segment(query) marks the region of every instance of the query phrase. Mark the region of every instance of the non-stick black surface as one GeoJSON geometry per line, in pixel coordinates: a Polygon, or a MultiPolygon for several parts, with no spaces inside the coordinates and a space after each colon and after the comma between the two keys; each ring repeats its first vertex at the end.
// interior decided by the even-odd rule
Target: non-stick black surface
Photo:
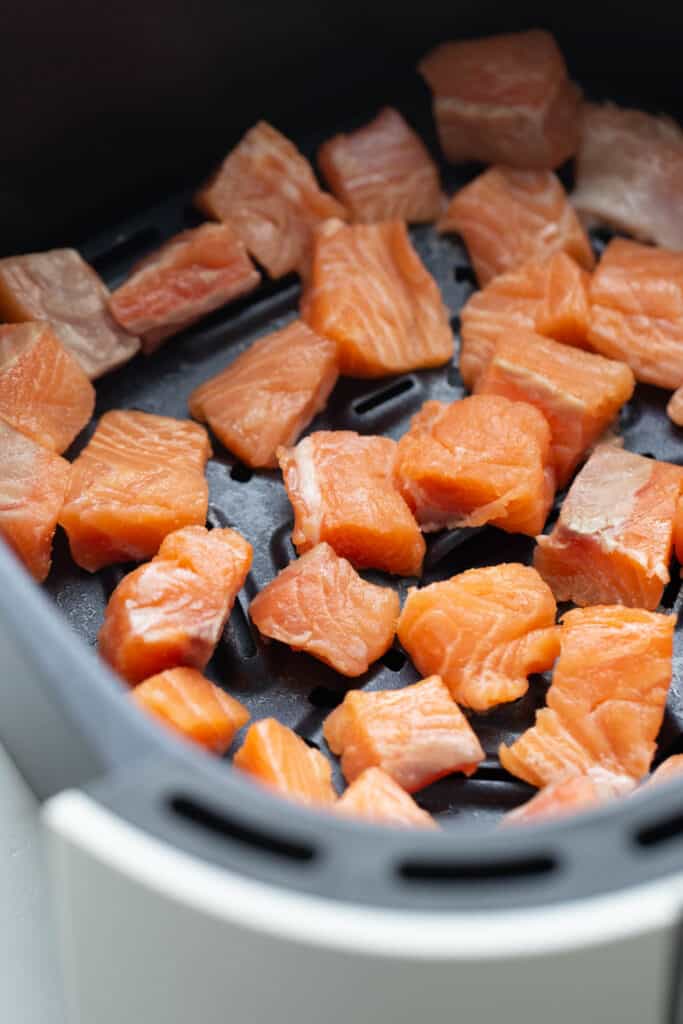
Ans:
{"type": "MultiPolygon", "coordinates": [[[[254,564],[207,674],[247,706],[254,718],[274,715],[314,745],[324,748],[322,721],[351,686],[373,690],[400,687],[415,681],[419,675],[397,644],[360,679],[349,681],[312,658],[277,643],[264,643],[249,621],[247,604],[295,555],[290,536],[293,515],[278,472],[253,472],[241,464],[213,437],[214,454],[207,467],[210,490],[208,525],[233,527],[244,535],[254,547],[254,564]]],[[[297,278],[264,282],[256,293],[219,311],[177,337],[151,358],[140,357],[97,383],[96,417],[112,408],[129,408],[176,417],[187,417],[187,397],[196,386],[225,367],[257,338],[296,317],[300,290],[297,278]]],[[[524,699],[470,718],[488,756],[473,778],[451,777],[420,793],[418,802],[444,820],[493,819],[529,797],[532,790],[500,768],[496,753],[499,743],[513,739],[533,722],[535,710],[544,703],[548,679],[535,677],[524,699]]],[[[422,403],[431,398],[452,402],[465,394],[455,354],[452,366],[375,381],[340,380],[326,409],[308,429],[352,429],[399,438],[422,403]]],[[[191,205],[193,186],[83,243],[80,249],[113,288],[138,258],[174,233],[201,220],[191,205]]],[[[409,587],[444,579],[467,568],[511,561],[531,562],[534,540],[489,528],[431,535],[422,580],[400,580],[369,571],[366,578],[396,587],[403,598],[409,587]]],[[[93,646],[107,600],[115,585],[132,566],[115,566],[91,576],[71,561],[65,537],[60,531],[47,588],[76,631],[93,646]]],[[[620,427],[626,449],[683,465],[683,436],[665,416],[666,392],[641,385],[620,416],[620,427]]],[[[457,339],[459,310],[476,286],[464,246],[454,237],[439,237],[431,225],[411,228],[412,241],[441,288],[457,339]]],[[[683,748],[683,637],[680,626],[676,638],[675,670],[658,757],[683,748]]],[[[438,150],[425,89],[409,79],[407,91],[386,98],[402,109],[437,155],[438,150]]],[[[296,140],[310,157],[324,137],[367,121],[376,111],[366,109],[342,124],[323,124],[319,133],[305,133],[296,140]]],[[[449,196],[474,175],[478,169],[443,167],[441,176],[449,196]]],[[[674,566],[661,610],[669,611],[680,602],[678,566],[674,566]]],[[[610,234],[594,231],[593,242],[599,253],[610,234]]],[[[94,429],[94,421],[69,454],[74,455],[84,445],[94,429]]]]}

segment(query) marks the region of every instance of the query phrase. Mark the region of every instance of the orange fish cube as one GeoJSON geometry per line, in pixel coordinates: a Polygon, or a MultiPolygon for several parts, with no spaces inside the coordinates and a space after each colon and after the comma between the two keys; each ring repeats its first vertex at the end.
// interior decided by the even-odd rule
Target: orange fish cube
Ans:
{"type": "Polygon", "coordinates": [[[310,255],[312,233],[316,226],[328,218],[346,218],[344,207],[331,196],[320,189],[310,164],[289,139],[262,120],[248,131],[239,143],[228,155],[214,176],[196,197],[197,205],[210,217],[229,223],[245,245],[250,254],[275,278],[304,267],[310,255]]]}
{"type": "Polygon", "coordinates": [[[0,326],[0,418],[31,439],[59,454],[65,451],[88,422],[94,409],[95,397],[94,389],[78,362],[62,345],[49,325],[44,323],[26,323],[0,326]]]}
{"type": "Polygon", "coordinates": [[[610,445],[600,445],[577,476],[563,504],[558,522],[549,535],[539,536],[534,559],[535,566],[550,586],[558,601],[571,601],[580,606],[595,604],[618,604],[655,610],[668,581],[677,501],[683,485],[683,470],[677,466],[653,460],[610,445]]]}
{"type": "Polygon", "coordinates": [[[264,785],[268,786],[287,798],[309,805],[331,805],[337,800],[337,794],[332,783],[331,764],[318,750],[311,748],[293,731],[272,718],[259,720],[250,726],[243,744],[233,759],[234,765],[264,785]]]}
{"type": "Polygon", "coordinates": [[[188,402],[192,417],[207,423],[222,443],[247,465],[257,468],[277,466],[278,447],[293,445],[315,415],[324,408],[338,377],[337,349],[335,343],[317,335],[300,320],[296,320],[283,329],[261,338],[244,351],[224,370],[195,389],[188,402]]]}
{"type": "Polygon", "coordinates": [[[440,677],[433,676],[399,690],[373,691],[352,690],[347,693],[342,704],[329,715],[324,724],[324,736],[332,752],[341,757],[342,771],[347,781],[352,783],[369,767],[379,767],[406,791],[412,793],[447,775],[457,772],[471,775],[485,756],[477,738],[440,677]]]}
{"type": "Polygon", "coordinates": [[[457,703],[478,711],[485,711],[498,704],[515,700],[527,693],[529,674],[542,672],[552,667],[559,651],[559,630],[555,625],[556,605],[551,591],[533,568],[513,563],[470,570],[423,588],[410,590],[399,620],[398,638],[422,674],[439,673],[457,703]]]}
{"type": "Polygon", "coordinates": [[[140,341],[118,325],[108,310],[109,291],[96,273],[74,249],[56,249],[50,251],[10,257],[0,260],[0,318],[13,323],[32,321],[48,321],[60,342],[71,353],[91,380],[129,361],[140,349],[140,341]]]}
{"type": "Polygon", "coordinates": [[[495,395],[475,395],[448,405],[430,400],[413,419],[409,431],[399,440],[396,467],[396,479],[400,490],[424,531],[491,523],[509,532],[520,532],[533,536],[541,530],[554,496],[554,472],[551,465],[551,433],[545,417],[531,405],[495,395]]]}
{"type": "Polygon", "coordinates": [[[562,619],[561,650],[547,697],[547,707],[537,712],[535,724],[509,746],[501,745],[499,754],[502,765],[514,775],[539,788],[597,768],[638,780],[648,773],[656,748],[656,738],[662,723],[672,670],[672,652],[675,617],[621,606],[597,606],[569,611],[562,619]]]}
{"type": "Polygon", "coordinates": [[[386,653],[394,638],[400,608],[398,595],[390,588],[374,585],[362,579],[347,560],[339,557],[327,543],[321,543],[280,572],[254,599],[250,606],[251,618],[262,635],[287,644],[294,650],[306,652],[324,662],[343,675],[351,677],[362,675],[372,663],[386,653]]]}
{"type": "Polygon", "coordinates": [[[473,293],[462,308],[460,315],[460,373],[467,387],[472,391],[479,376],[485,370],[499,337],[514,329],[526,329],[551,338],[558,342],[580,348],[589,348],[587,338],[590,315],[588,296],[589,275],[567,254],[561,251],[542,261],[529,261],[519,268],[496,276],[482,289],[473,293]]]}
{"type": "Polygon", "coordinates": [[[546,786],[527,802],[506,815],[503,824],[514,824],[559,818],[595,807],[613,798],[627,795],[635,789],[636,781],[628,776],[618,775],[598,769],[590,769],[586,774],[574,775],[546,786]]]}
{"type": "Polygon", "coordinates": [[[437,828],[436,823],[430,814],[420,808],[413,798],[393,780],[393,778],[380,768],[371,767],[364,770],[344,792],[335,806],[335,811],[350,817],[366,820],[373,823],[399,827],[437,828]]]}
{"type": "Polygon", "coordinates": [[[0,536],[16,554],[36,580],[42,582],[48,575],[51,563],[52,544],[58,518],[69,482],[71,467],[66,460],[28,438],[0,420],[0,536]]]}
{"type": "Polygon", "coordinates": [[[141,337],[143,351],[148,354],[157,349],[163,340],[184,329],[208,313],[253,290],[260,282],[260,275],[251,262],[242,241],[227,224],[204,224],[199,227],[181,233],[168,240],[161,248],[144,259],[134,267],[130,277],[113,293],[109,301],[109,307],[117,322],[127,330],[141,337]]]}
{"type": "Polygon", "coordinates": [[[433,110],[443,151],[451,162],[477,161],[523,168],[556,168],[575,153],[579,139],[580,92],[569,79],[565,61],[552,35],[545,31],[534,30],[440,44],[419,63],[419,70],[434,93],[433,110]]]}
{"type": "Polygon", "coordinates": [[[638,380],[671,389],[678,388],[683,380],[683,253],[640,244],[616,237],[608,245],[592,278],[590,288],[591,316],[588,339],[594,349],[604,355],[628,363],[638,380]]]}
{"type": "Polygon", "coordinates": [[[252,547],[235,531],[228,529],[207,530],[197,526],[179,530],[166,537],[154,559],[125,576],[109,600],[98,639],[100,654],[124,680],[134,684],[167,669],[185,666],[203,669],[213,654],[233,605],[251,567],[252,547]]]}
{"type": "Polygon", "coordinates": [[[413,222],[434,221],[439,215],[444,204],[438,170],[423,142],[397,110],[387,107],[382,110],[373,121],[353,133],[336,135],[321,146],[318,152],[318,163],[330,187],[349,212],[354,221],[368,223],[397,219],[413,222]]]}
{"type": "Polygon", "coordinates": [[[551,431],[551,454],[559,487],[568,482],[577,466],[615,418],[623,404],[631,398],[635,387],[634,375],[626,364],[561,344],[528,331],[511,329],[498,339],[493,355],[476,386],[476,393],[502,395],[514,401],[525,401],[539,409],[548,421],[551,431]]]}
{"type": "Polygon", "coordinates": [[[426,545],[414,517],[395,486],[393,477],[398,445],[388,437],[362,436],[350,431],[321,431],[310,435],[292,449],[279,449],[278,456],[287,492],[294,509],[295,521],[292,539],[299,554],[303,554],[321,541],[328,542],[337,554],[348,559],[357,568],[376,568],[400,575],[420,575],[426,545]]]}
{"type": "Polygon", "coordinates": [[[195,423],[133,411],[112,411],[103,415],[91,440],[74,462],[71,483],[59,521],[67,533],[73,558],[82,567],[93,572],[111,563],[153,557],[165,536],[181,527],[205,524],[208,505],[208,488],[204,475],[204,468],[211,452],[206,430],[195,423]]]}
{"type": "Polygon", "coordinates": [[[448,310],[442,300],[438,285],[424,266],[412,245],[404,222],[389,221],[378,224],[345,225],[334,219],[323,225],[315,234],[311,269],[301,307],[302,316],[315,332],[335,341],[338,346],[341,374],[354,377],[371,378],[442,365],[450,360],[453,352],[453,339],[448,310]]]}
{"type": "Polygon", "coordinates": [[[241,703],[211,682],[197,670],[192,668],[177,668],[164,671],[145,680],[131,692],[131,699],[140,707],[170,728],[184,737],[218,755],[225,754],[238,730],[246,724],[250,717],[249,713],[241,703]]]}
{"type": "Polygon", "coordinates": [[[564,251],[587,270],[592,270],[595,261],[588,237],[578,219],[558,178],[550,171],[516,170],[504,167],[492,167],[456,193],[438,224],[439,232],[457,232],[464,240],[479,283],[482,287],[499,274],[519,268],[528,260],[542,261],[558,251],[564,251]]]}

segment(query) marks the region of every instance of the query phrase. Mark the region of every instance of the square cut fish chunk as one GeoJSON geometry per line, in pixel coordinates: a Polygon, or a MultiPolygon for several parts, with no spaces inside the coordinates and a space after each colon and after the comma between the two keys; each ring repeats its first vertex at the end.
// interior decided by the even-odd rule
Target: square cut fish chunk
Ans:
{"type": "Polygon", "coordinates": [[[399,620],[398,638],[420,672],[439,674],[459,704],[480,712],[521,697],[527,692],[529,674],[542,672],[552,667],[559,650],[559,630],[555,625],[556,605],[551,591],[534,569],[520,564],[510,563],[466,571],[449,579],[418,589],[410,590],[399,620]]]}
{"type": "Polygon", "coordinates": [[[558,601],[571,601],[580,606],[595,604],[620,604],[654,610],[660,602],[665,585],[669,582],[669,567],[674,539],[674,522],[678,498],[683,485],[683,469],[672,464],[656,461],[610,445],[600,445],[576,477],[563,503],[559,519],[549,535],[539,536],[533,563],[550,586],[558,601]]]}
{"type": "Polygon", "coordinates": [[[111,315],[108,308],[109,292],[102,280],[76,250],[68,248],[10,257],[0,260],[0,319],[15,323],[30,321],[48,321],[62,344],[73,355],[89,378],[95,379],[129,361],[140,349],[139,339],[121,328],[111,315]]]}
{"type": "Polygon", "coordinates": [[[615,774],[594,767],[582,775],[573,775],[545,786],[527,802],[505,815],[502,824],[507,825],[560,818],[594,808],[614,798],[629,795],[636,787],[636,781],[629,776],[615,774]]]}
{"type": "Polygon", "coordinates": [[[335,812],[357,819],[364,819],[371,823],[395,827],[437,828],[437,825],[432,816],[422,809],[409,794],[396,783],[393,778],[381,769],[376,767],[371,767],[364,770],[345,791],[336,803],[335,812]]]}
{"type": "Polygon", "coordinates": [[[69,482],[71,467],[67,461],[14,429],[0,419],[0,536],[13,551],[37,581],[43,582],[50,571],[52,546],[57,523],[69,482]]]}
{"type": "Polygon", "coordinates": [[[585,221],[605,224],[645,241],[676,250],[683,250],[683,132],[679,124],[669,118],[656,116],[637,110],[621,108],[611,103],[582,105],[581,138],[576,160],[576,186],[571,198],[574,206],[585,221]]]}
{"type": "Polygon", "coordinates": [[[412,245],[404,221],[346,225],[338,220],[330,220],[319,228],[314,237],[312,262],[301,304],[301,315],[313,330],[337,342],[341,374],[354,377],[372,378],[443,365],[449,361],[453,352],[453,338],[448,310],[442,300],[438,285],[423,264],[412,245]]]}
{"type": "Polygon", "coordinates": [[[135,266],[127,280],[115,290],[109,301],[109,307],[118,324],[141,337],[143,351],[148,354],[156,350],[165,339],[181,331],[214,310],[239,297],[252,291],[260,282],[260,275],[251,262],[242,241],[227,224],[204,224],[171,237],[160,249],[146,257],[135,266]]]}
{"type": "Polygon", "coordinates": [[[176,733],[218,755],[225,754],[238,730],[246,724],[250,717],[249,713],[242,704],[193,668],[176,668],[166,670],[143,681],[131,693],[131,699],[142,709],[176,733]]]}
{"type": "Polygon", "coordinates": [[[249,609],[252,620],[263,636],[288,644],[294,650],[303,651],[324,662],[343,675],[353,677],[361,676],[372,663],[386,653],[394,638],[400,608],[398,595],[392,589],[371,584],[360,577],[346,559],[338,557],[328,544],[320,543],[280,572],[252,601],[249,609]]]}
{"type": "Polygon", "coordinates": [[[38,443],[60,454],[66,450],[91,418],[95,402],[95,393],[91,383],[77,361],[61,343],[50,326],[45,323],[25,323],[0,326],[0,419],[38,443]]]}
{"type": "Polygon", "coordinates": [[[254,258],[275,279],[306,266],[310,255],[312,233],[317,225],[329,218],[346,218],[346,211],[339,202],[320,188],[309,163],[292,142],[266,122],[260,121],[248,131],[237,145],[227,156],[213,177],[196,196],[196,203],[207,216],[229,223],[254,258]]]}
{"type": "Polygon", "coordinates": [[[184,666],[203,669],[213,654],[237,595],[244,583],[252,562],[252,547],[235,531],[228,529],[207,530],[196,525],[179,530],[165,538],[155,558],[127,575],[115,589],[108,603],[98,639],[100,654],[123,679],[132,685],[168,669],[184,666]]]}
{"type": "Polygon", "coordinates": [[[609,243],[591,280],[590,289],[591,315],[588,340],[593,349],[610,358],[619,359],[629,364],[637,380],[670,389],[678,388],[683,381],[683,253],[640,244],[616,237],[609,243]]]}
{"type": "Polygon", "coordinates": [[[331,764],[323,754],[307,745],[305,741],[289,728],[271,717],[254,723],[250,726],[243,744],[234,757],[233,762],[235,766],[262,784],[271,788],[285,797],[304,804],[318,806],[328,806],[336,802],[337,795],[332,782],[331,764]]]}
{"type": "Polygon", "coordinates": [[[473,293],[462,308],[460,315],[460,373],[467,387],[472,391],[479,376],[485,369],[499,338],[512,330],[525,329],[577,348],[589,348],[587,340],[590,316],[588,296],[589,275],[567,254],[561,251],[542,261],[531,260],[519,268],[494,277],[484,288],[473,293]]]}
{"type": "Polygon", "coordinates": [[[337,349],[334,342],[318,336],[300,319],[281,329],[259,339],[243,352],[224,370],[195,389],[189,397],[189,409],[193,417],[208,424],[221,443],[246,464],[254,468],[277,467],[277,448],[294,444],[316,414],[324,408],[338,377],[337,349]]]}
{"type": "Polygon", "coordinates": [[[204,428],[191,422],[134,411],[110,411],[102,416],[92,438],[74,462],[71,482],[59,521],[68,535],[72,556],[78,565],[92,572],[115,562],[146,559],[155,555],[164,537],[183,526],[204,526],[208,504],[208,487],[203,470],[211,453],[208,437],[204,428]]]}
{"type": "Polygon", "coordinates": [[[541,29],[440,44],[419,63],[419,70],[432,90],[434,114],[444,155],[452,162],[474,161],[505,164],[512,167],[550,169],[557,167],[575,153],[579,138],[580,91],[569,79],[565,61],[552,35],[541,29]]]}
{"type": "Polygon", "coordinates": [[[447,405],[437,401],[428,401],[413,419],[409,431],[399,440],[395,476],[399,489],[424,531],[491,524],[509,532],[519,532],[533,536],[541,530],[553,500],[555,479],[551,459],[551,433],[546,419],[537,409],[525,402],[514,402],[499,395],[474,395],[447,405]]]}
{"type": "Polygon", "coordinates": [[[547,696],[547,706],[537,712],[535,724],[509,746],[501,745],[499,755],[504,769],[535,786],[546,786],[597,768],[638,781],[648,773],[656,748],[656,739],[663,720],[672,669],[672,653],[675,616],[616,606],[601,605],[565,613],[560,634],[561,651],[547,696]]]}
{"type": "Polygon", "coordinates": [[[409,793],[415,792],[443,777],[459,771],[471,776],[484,755],[477,737],[441,679],[437,676],[433,676],[399,690],[377,691],[352,690],[347,693],[342,704],[329,715],[324,724],[324,736],[332,752],[340,756],[343,775],[351,784],[368,768],[379,767],[409,793]]]}
{"type": "Polygon", "coordinates": [[[321,541],[328,542],[338,555],[346,558],[357,568],[377,568],[394,574],[416,576],[420,574],[425,551],[425,543],[413,514],[394,484],[394,473],[397,451],[396,442],[386,437],[362,436],[350,431],[320,431],[310,435],[292,449],[278,449],[278,456],[288,495],[294,509],[295,519],[292,541],[300,555],[321,541]]]}
{"type": "Polygon", "coordinates": [[[345,206],[354,221],[369,223],[398,219],[413,222],[433,221],[440,215],[444,202],[438,170],[423,142],[397,110],[387,107],[382,110],[373,121],[352,133],[337,135],[325,142],[318,151],[318,163],[333,192],[345,206]]]}
{"type": "Polygon", "coordinates": [[[454,232],[462,236],[479,283],[483,287],[499,274],[517,269],[530,260],[542,261],[556,252],[564,251],[586,270],[592,270],[595,260],[589,240],[557,176],[549,171],[518,170],[499,166],[490,168],[456,193],[438,223],[438,230],[443,233],[454,232]]]}
{"type": "Polygon", "coordinates": [[[549,423],[552,437],[551,452],[558,486],[562,487],[568,482],[577,466],[613,421],[622,405],[631,398],[635,387],[634,375],[626,364],[561,344],[528,331],[512,329],[500,336],[486,369],[477,382],[476,393],[502,395],[514,401],[526,401],[540,410],[549,423]]]}

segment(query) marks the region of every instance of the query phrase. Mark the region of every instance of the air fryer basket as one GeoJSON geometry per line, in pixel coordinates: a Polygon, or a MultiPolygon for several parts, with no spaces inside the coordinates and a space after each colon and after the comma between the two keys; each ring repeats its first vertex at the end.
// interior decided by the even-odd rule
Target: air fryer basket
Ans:
{"type": "MultiPolygon", "coordinates": [[[[307,891],[379,905],[443,908],[525,906],[615,889],[670,872],[683,866],[683,805],[674,785],[553,826],[497,831],[494,820],[534,792],[500,768],[497,746],[524,731],[545,699],[548,679],[536,677],[524,699],[471,718],[487,757],[473,779],[451,776],[417,796],[445,828],[438,834],[411,834],[341,822],[282,802],[146,722],[84,644],[93,648],[107,598],[130,566],[113,567],[91,575],[75,567],[60,531],[47,590],[71,627],[71,632],[1,550],[0,623],[31,683],[14,678],[0,690],[0,732],[41,797],[66,784],[81,784],[119,815],[178,846],[246,874],[307,891]]],[[[255,116],[267,117],[292,136],[310,158],[323,138],[366,122],[381,104],[397,105],[438,155],[428,93],[413,68],[418,55],[439,39],[518,26],[494,21],[454,16],[449,24],[427,8],[419,31],[398,16],[394,49],[380,40],[381,8],[354,13],[371,24],[357,45],[342,24],[320,29],[312,5],[296,5],[294,16],[305,66],[281,55],[278,67],[264,59],[290,31],[272,7],[265,37],[258,25],[228,26],[231,17],[209,4],[197,45],[208,81],[202,85],[197,53],[181,62],[190,101],[165,67],[135,66],[144,89],[136,95],[123,71],[86,62],[99,94],[118,111],[111,124],[99,123],[90,101],[76,90],[77,71],[58,68],[56,92],[76,108],[64,115],[75,144],[54,141],[53,179],[39,189],[37,172],[44,158],[32,139],[11,134],[5,189],[6,252],[75,243],[111,287],[122,281],[132,263],[173,233],[201,221],[190,200],[200,180],[255,116]],[[234,56],[234,81],[251,87],[230,91],[231,69],[213,66],[210,26],[220,24],[224,52],[234,56]],[[219,100],[240,108],[238,116],[223,118],[219,100]],[[245,41],[239,55],[227,28],[245,41]],[[108,90],[120,82],[120,109],[108,90]],[[74,219],[65,222],[63,203],[71,204],[74,219]],[[39,215],[29,216],[30,196],[39,215]],[[322,75],[314,105],[309,99],[322,75]],[[83,133],[93,141],[89,157],[83,133]]],[[[291,510],[278,472],[251,472],[215,441],[209,468],[209,525],[235,527],[254,545],[254,564],[207,674],[246,704],[254,717],[273,714],[316,747],[322,744],[322,722],[350,686],[381,689],[404,686],[419,676],[397,643],[365,676],[351,683],[306,655],[261,640],[248,618],[247,603],[292,557],[291,510]]],[[[219,311],[171,341],[151,359],[140,358],[98,382],[96,415],[121,406],[184,418],[190,392],[256,339],[296,316],[301,286],[293,277],[262,284],[254,294],[219,311]]],[[[620,6],[623,34],[606,49],[598,21],[591,37],[559,31],[572,70],[590,95],[683,114],[665,58],[675,33],[643,47],[642,34],[620,6]],[[641,72],[637,82],[628,73],[638,53],[641,72]]],[[[452,401],[465,394],[455,357],[452,366],[378,381],[342,380],[311,429],[348,429],[399,437],[427,398],[452,401]]],[[[468,567],[531,559],[533,540],[487,528],[431,536],[422,584],[445,578],[468,567]]],[[[683,464],[683,438],[664,413],[666,393],[641,385],[620,417],[625,447],[642,454],[683,464]]],[[[463,244],[424,225],[410,230],[415,246],[442,289],[457,337],[459,311],[475,284],[463,244]]],[[[683,750],[683,636],[679,626],[671,691],[657,757],[683,750]]],[[[171,5],[165,24],[147,25],[166,61],[180,44],[182,12],[171,5]]],[[[24,103],[45,125],[52,100],[30,86],[24,103]]],[[[449,195],[478,169],[441,166],[449,195]]],[[[662,608],[677,611],[682,601],[677,567],[662,608]]],[[[120,42],[133,11],[124,5],[109,29],[120,42]]],[[[413,583],[367,572],[367,578],[399,588],[402,598],[413,583]]],[[[610,233],[595,230],[591,240],[599,253],[610,233]]],[[[75,455],[92,433],[92,424],[68,455],[75,455]]],[[[152,41],[138,43],[149,60],[152,41]]]]}

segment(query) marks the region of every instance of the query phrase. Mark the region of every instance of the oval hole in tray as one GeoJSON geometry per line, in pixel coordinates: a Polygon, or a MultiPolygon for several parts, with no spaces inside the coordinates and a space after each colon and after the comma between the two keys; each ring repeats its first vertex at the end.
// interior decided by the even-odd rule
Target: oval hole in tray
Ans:
{"type": "Polygon", "coordinates": [[[491,882],[504,882],[512,879],[529,878],[546,875],[558,868],[556,859],[548,855],[540,855],[535,857],[511,858],[488,862],[477,860],[465,861],[424,861],[408,860],[401,863],[398,868],[398,873],[403,880],[432,883],[464,883],[476,881],[491,882]]]}

